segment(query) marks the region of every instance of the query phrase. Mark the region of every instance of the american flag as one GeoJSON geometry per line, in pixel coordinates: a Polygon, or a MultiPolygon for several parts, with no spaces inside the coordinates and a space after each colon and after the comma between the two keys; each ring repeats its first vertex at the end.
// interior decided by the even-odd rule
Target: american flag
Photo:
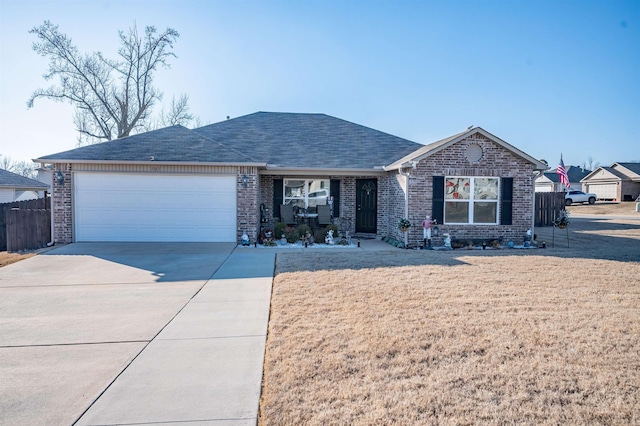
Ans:
{"type": "Polygon", "coordinates": [[[560,180],[560,181],[566,188],[570,188],[570,184],[567,172],[565,168],[564,163],[562,157],[562,153],[561,156],[560,163],[557,169],[557,172],[559,176],[560,180]]]}

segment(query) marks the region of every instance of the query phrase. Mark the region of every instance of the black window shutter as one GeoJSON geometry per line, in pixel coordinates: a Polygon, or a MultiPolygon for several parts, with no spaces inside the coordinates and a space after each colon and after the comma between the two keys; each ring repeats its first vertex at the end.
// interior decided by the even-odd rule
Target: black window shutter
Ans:
{"type": "Polygon", "coordinates": [[[503,225],[512,225],[512,215],[513,193],[513,178],[509,177],[504,177],[506,178],[502,178],[501,199],[501,214],[500,223],[503,225]]]}
{"type": "Polygon", "coordinates": [[[273,179],[273,217],[280,217],[280,207],[283,203],[283,179],[273,179]]]}
{"type": "Polygon", "coordinates": [[[333,217],[340,217],[340,180],[336,179],[330,179],[330,195],[333,196],[333,217]]]}
{"type": "Polygon", "coordinates": [[[438,224],[444,224],[444,197],[445,193],[444,180],[444,176],[433,176],[433,186],[432,209],[432,219],[436,220],[438,224]]]}

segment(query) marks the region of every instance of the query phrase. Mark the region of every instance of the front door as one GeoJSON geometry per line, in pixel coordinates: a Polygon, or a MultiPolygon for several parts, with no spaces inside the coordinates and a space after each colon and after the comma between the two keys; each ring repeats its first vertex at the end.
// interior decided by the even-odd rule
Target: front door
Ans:
{"type": "Polygon", "coordinates": [[[377,179],[356,179],[356,224],[355,231],[358,233],[377,233],[377,179]]]}

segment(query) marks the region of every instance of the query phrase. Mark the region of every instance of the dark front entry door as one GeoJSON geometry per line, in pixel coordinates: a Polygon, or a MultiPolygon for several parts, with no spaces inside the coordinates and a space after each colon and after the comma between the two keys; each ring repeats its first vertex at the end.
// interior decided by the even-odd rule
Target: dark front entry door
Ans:
{"type": "Polygon", "coordinates": [[[355,231],[361,233],[377,233],[377,179],[356,179],[356,224],[355,231]]]}

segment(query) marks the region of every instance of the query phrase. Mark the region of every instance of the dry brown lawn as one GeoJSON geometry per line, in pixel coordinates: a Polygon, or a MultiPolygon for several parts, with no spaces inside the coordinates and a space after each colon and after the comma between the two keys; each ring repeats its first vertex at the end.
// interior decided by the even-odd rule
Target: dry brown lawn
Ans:
{"type": "MultiPolygon", "coordinates": [[[[544,250],[453,251],[315,252],[279,254],[273,290],[259,421],[261,425],[338,424],[640,424],[640,220],[623,221],[575,219],[570,227],[570,249],[558,233],[555,247],[544,250]]],[[[540,229],[538,239],[551,237],[550,229],[540,229]]]]}
{"type": "Polygon", "coordinates": [[[636,210],[635,202],[622,202],[618,203],[604,202],[597,202],[593,205],[585,204],[575,204],[566,208],[573,214],[588,215],[627,215],[631,216],[640,215],[636,210]]]}
{"type": "Polygon", "coordinates": [[[20,254],[18,253],[9,253],[3,250],[0,254],[0,267],[8,265],[19,261],[35,255],[35,253],[20,254]]]}

